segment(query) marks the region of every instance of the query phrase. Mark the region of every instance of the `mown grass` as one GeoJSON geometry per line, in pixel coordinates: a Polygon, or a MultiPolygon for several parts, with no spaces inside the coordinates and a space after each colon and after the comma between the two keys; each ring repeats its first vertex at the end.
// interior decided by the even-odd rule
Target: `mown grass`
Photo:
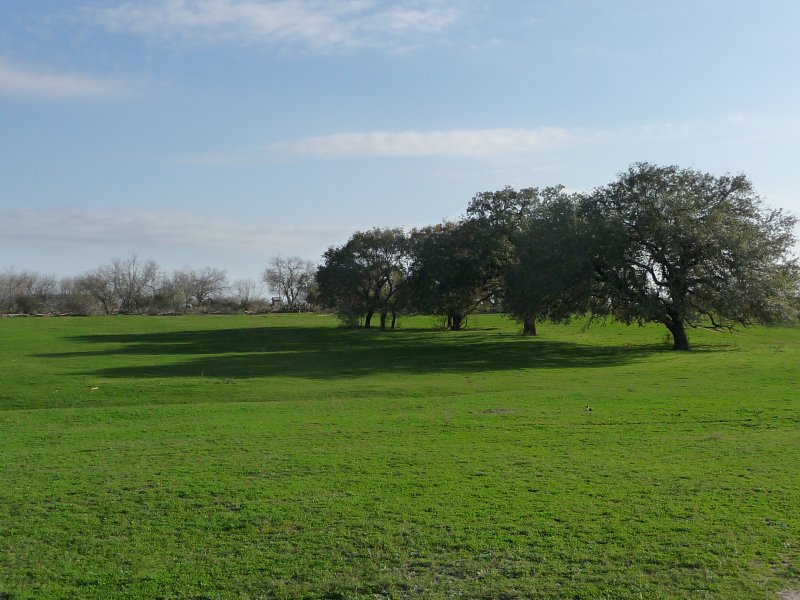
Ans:
{"type": "Polygon", "coordinates": [[[692,332],[695,352],[672,353],[660,328],[542,326],[539,339],[520,338],[515,324],[500,317],[481,316],[464,332],[433,331],[430,319],[408,319],[397,332],[340,330],[332,316],[270,315],[250,317],[0,319],[0,598],[452,598],[674,598],[764,598],[800,583],[800,330],[760,328],[732,334],[692,332]]]}

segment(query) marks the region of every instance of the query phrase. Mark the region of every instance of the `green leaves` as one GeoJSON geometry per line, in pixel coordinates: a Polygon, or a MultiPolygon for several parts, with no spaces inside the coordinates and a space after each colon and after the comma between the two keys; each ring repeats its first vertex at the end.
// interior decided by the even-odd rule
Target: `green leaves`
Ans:
{"type": "Polygon", "coordinates": [[[344,323],[357,326],[362,318],[365,327],[370,328],[372,314],[377,313],[381,314],[381,328],[385,327],[386,315],[390,312],[394,315],[405,295],[403,291],[409,267],[410,240],[402,229],[376,229],[356,233],[342,247],[330,247],[323,257],[323,263],[317,270],[316,279],[318,286],[318,301],[336,309],[344,323]]]}
{"type": "MultiPolygon", "coordinates": [[[[596,253],[600,258],[598,273],[606,288],[613,314],[625,322],[661,322],[672,330],[704,324],[719,327],[778,322],[796,317],[797,266],[791,255],[793,218],[778,211],[766,209],[744,175],[716,177],[690,169],[637,163],[615,181],[584,199],[585,212],[592,220],[592,227],[605,235],[595,235],[596,253]]],[[[676,346],[688,347],[688,341],[676,340],[676,346]]]]}

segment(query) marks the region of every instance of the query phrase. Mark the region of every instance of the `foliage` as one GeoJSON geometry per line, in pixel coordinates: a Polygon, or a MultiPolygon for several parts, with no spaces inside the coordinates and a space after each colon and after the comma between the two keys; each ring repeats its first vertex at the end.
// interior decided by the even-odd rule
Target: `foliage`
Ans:
{"type": "Polygon", "coordinates": [[[459,330],[464,326],[468,314],[476,309],[479,303],[493,299],[498,291],[499,270],[501,262],[499,258],[505,250],[504,240],[477,220],[465,220],[458,222],[447,222],[412,232],[413,254],[410,282],[415,304],[421,311],[445,317],[448,329],[459,330]]]}
{"type": "MultiPolygon", "coordinates": [[[[415,311],[437,315],[452,330],[462,329],[469,314],[479,309],[504,310],[523,323],[523,333],[535,335],[539,320],[566,321],[579,314],[611,315],[626,323],[660,322],[670,330],[676,349],[689,349],[686,326],[720,328],[797,319],[800,308],[800,269],[791,254],[795,218],[765,207],[744,175],[716,177],[690,169],[635,164],[615,182],[584,195],[568,195],[562,186],[486,191],[473,196],[462,219],[410,231],[377,228],[356,233],[342,246],[329,248],[315,273],[312,263],[297,257],[274,257],[261,277],[271,291],[281,297],[280,309],[333,308],[347,325],[370,327],[374,315],[379,315],[381,329],[394,328],[398,313],[415,311]]],[[[263,309],[254,281],[240,279],[229,292],[225,271],[208,267],[162,273],[154,261],[141,261],[135,254],[125,260],[117,259],[70,280],[11,270],[0,274],[0,312],[52,313],[64,310],[75,313],[184,313],[193,306],[209,312],[263,309]]]]}
{"type": "MultiPolygon", "coordinates": [[[[479,222],[484,227],[492,231],[497,235],[508,238],[516,232],[520,231],[525,225],[538,211],[541,203],[541,194],[539,188],[526,188],[519,190],[507,186],[501,190],[493,192],[482,192],[473,197],[466,211],[468,219],[479,222]]],[[[556,194],[561,191],[561,187],[544,189],[544,195],[556,194]]]]}
{"type": "Polygon", "coordinates": [[[380,314],[380,329],[386,329],[388,315],[392,316],[390,327],[395,328],[396,315],[408,295],[404,292],[409,268],[409,238],[402,229],[376,229],[363,232],[355,232],[344,246],[329,248],[323,256],[323,264],[319,266],[316,275],[316,282],[318,286],[317,302],[335,308],[343,322],[352,326],[358,324],[363,318],[363,328],[370,328],[373,315],[380,314]]]}
{"type": "Polygon", "coordinates": [[[589,250],[589,232],[585,220],[581,218],[576,198],[565,193],[561,187],[547,188],[541,192],[536,210],[531,212],[512,235],[513,257],[505,267],[503,277],[504,305],[509,314],[523,322],[523,335],[536,335],[536,321],[568,322],[575,315],[584,314],[590,310],[593,294],[594,272],[589,250]]]}
{"type": "Polygon", "coordinates": [[[616,181],[595,191],[585,202],[596,243],[597,266],[607,293],[612,314],[625,322],[657,322],[665,324],[673,336],[675,349],[690,349],[684,325],[709,324],[714,327],[727,327],[735,324],[772,323],[796,316],[795,300],[798,287],[797,264],[789,255],[793,242],[792,229],[796,219],[778,211],[765,208],[749,180],[743,175],[717,177],[690,169],[641,163],[634,165],[616,181]]]}

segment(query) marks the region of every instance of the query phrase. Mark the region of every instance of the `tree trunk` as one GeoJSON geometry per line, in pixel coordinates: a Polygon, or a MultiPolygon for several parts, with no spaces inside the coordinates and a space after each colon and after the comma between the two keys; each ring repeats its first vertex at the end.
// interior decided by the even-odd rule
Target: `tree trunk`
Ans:
{"type": "Polygon", "coordinates": [[[393,310],[392,312],[391,324],[390,326],[391,330],[395,330],[396,320],[396,314],[393,310]]]}
{"type": "Polygon", "coordinates": [[[667,326],[673,337],[674,342],[673,349],[674,350],[690,351],[690,346],[686,332],[684,322],[681,320],[677,320],[667,324],[667,326]]]}
{"type": "Polygon", "coordinates": [[[380,330],[385,332],[386,328],[387,312],[381,312],[380,317],[380,330]]]}
{"type": "Polygon", "coordinates": [[[462,325],[464,317],[462,314],[455,313],[450,316],[450,329],[453,331],[457,331],[461,330],[462,325]]]}
{"type": "Polygon", "coordinates": [[[373,315],[373,311],[370,311],[366,313],[366,314],[364,322],[364,328],[368,330],[371,326],[371,319],[373,315]]]}
{"type": "Polygon", "coordinates": [[[537,335],[535,319],[529,316],[525,316],[523,323],[523,327],[522,336],[535,336],[537,335]]]}

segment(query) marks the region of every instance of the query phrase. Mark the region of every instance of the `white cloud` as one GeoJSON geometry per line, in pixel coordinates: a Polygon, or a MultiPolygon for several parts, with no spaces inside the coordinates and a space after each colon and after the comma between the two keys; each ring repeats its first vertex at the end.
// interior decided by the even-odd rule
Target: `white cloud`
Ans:
{"type": "Polygon", "coordinates": [[[70,276],[79,274],[117,257],[126,257],[136,253],[143,259],[154,259],[164,271],[168,271],[188,265],[194,267],[208,265],[225,269],[231,281],[241,278],[259,278],[269,257],[281,254],[285,256],[296,255],[316,261],[330,245],[343,243],[359,226],[323,225],[317,224],[283,225],[255,219],[246,212],[227,211],[232,217],[201,216],[175,211],[154,212],[116,209],[104,211],[53,209],[0,209],[0,270],[7,268],[70,276]]]}
{"type": "Polygon", "coordinates": [[[382,131],[342,133],[274,143],[260,148],[226,153],[216,153],[190,157],[180,161],[186,164],[234,165],[245,166],[296,158],[313,158],[334,159],[366,157],[373,158],[454,157],[459,158],[475,158],[524,154],[563,147],[576,143],[578,139],[575,134],[561,128],[544,127],[535,129],[472,129],[428,131],[382,131]]]}
{"type": "Polygon", "coordinates": [[[553,159],[553,154],[564,150],[606,152],[630,148],[660,149],[679,146],[683,144],[728,146],[766,137],[796,137],[799,127],[796,121],[769,122],[743,118],[731,122],[726,116],[712,119],[655,123],[615,129],[568,128],[558,127],[470,129],[347,132],[276,142],[252,148],[187,157],[179,161],[185,164],[249,166],[312,158],[329,160],[355,158],[487,158],[500,157],[505,161],[523,160],[527,166],[532,155],[553,159]]]}
{"type": "Polygon", "coordinates": [[[12,65],[0,58],[0,94],[13,95],[49,99],[71,99],[92,98],[113,96],[121,92],[124,86],[120,81],[108,79],[100,79],[72,73],[61,73],[50,71],[25,69],[12,65]]]}
{"type": "Polygon", "coordinates": [[[383,131],[360,133],[345,133],[310,138],[272,145],[271,151],[278,155],[311,156],[326,158],[370,157],[481,157],[532,152],[564,146],[574,141],[573,136],[564,129],[543,127],[536,129],[492,129],[436,131],[403,131],[399,132],[383,131]]]}
{"type": "Polygon", "coordinates": [[[320,50],[368,45],[403,48],[412,37],[440,33],[459,20],[461,13],[449,0],[408,0],[397,2],[382,0],[149,0],[140,2],[127,2],[108,8],[91,7],[84,9],[89,18],[112,31],[123,31],[146,36],[185,41],[231,41],[241,43],[259,42],[274,45],[295,45],[320,50]]]}
{"type": "Polygon", "coordinates": [[[231,251],[249,253],[273,249],[283,249],[283,253],[317,253],[332,241],[348,235],[354,230],[350,227],[323,225],[284,226],[253,223],[245,217],[241,220],[217,218],[201,218],[187,213],[139,211],[122,212],[19,209],[0,210],[0,238],[7,242],[60,247],[64,250],[75,249],[97,249],[106,252],[126,253],[144,248],[157,247],[231,251]]]}

